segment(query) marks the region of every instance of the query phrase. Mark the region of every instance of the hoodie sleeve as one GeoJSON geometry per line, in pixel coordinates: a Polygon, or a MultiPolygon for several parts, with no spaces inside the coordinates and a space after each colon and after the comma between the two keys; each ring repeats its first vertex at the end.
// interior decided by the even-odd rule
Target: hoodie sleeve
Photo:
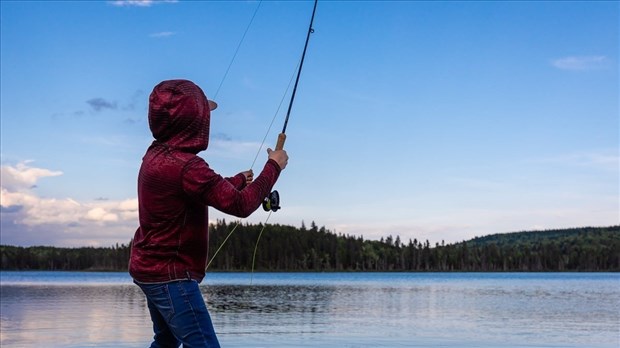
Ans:
{"type": "Polygon", "coordinates": [[[224,178],[228,181],[238,190],[239,190],[243,189],[246,185],[246,178],[244,174],[240,173],[232,177],[226,178],[224,178]]]}
{"type": "Polygon", "coordinates": [[[259,176],[250,184],[241,190],[237,189],[232,183],[213,171],[203,159],[198,159],[188,162],[183,175],[183,189],[190,197],[227,214],[234,215],[234,216],[244,218],[252,214],[261,204],[264,198],[268,195],[279,176],[281,170],[278,164],[274,160],[269,160],[265,165],[259,176]]]}

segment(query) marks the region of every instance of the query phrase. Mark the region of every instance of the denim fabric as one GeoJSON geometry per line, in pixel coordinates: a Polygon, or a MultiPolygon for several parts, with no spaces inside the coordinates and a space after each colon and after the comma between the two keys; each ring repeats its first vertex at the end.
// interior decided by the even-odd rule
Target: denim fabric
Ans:
{"type": "Polygon", "coordinates": [[[215,333],[212,322],[197,282],[193,280],[183,280],[165,283],[157,284],[136,283],[146,295],[149,310],[153,324],[154,338],[150,348],[178,347],[182,343],[184,348],[194,348],[198,347],[219,348],[220,346],[215,333]]]}

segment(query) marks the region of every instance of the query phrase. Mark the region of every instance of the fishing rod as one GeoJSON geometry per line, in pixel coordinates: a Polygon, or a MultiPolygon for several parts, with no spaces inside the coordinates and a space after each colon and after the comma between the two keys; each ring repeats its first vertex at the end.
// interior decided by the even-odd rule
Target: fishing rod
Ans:
{"type": "MultiPolygon", "coordinates": [[[[286,139],[286,130],[297,89],[303,64],[305,57],[310,36],[314,32],[313,25],[313,21],[315,16],[318,0],[315,0],[312,14],[306,39],[301,59],[297,68],[297,73],[293,90],[289,104],[282,131],[278,136],[276,150],[282,150],[286,139]]],[[[258,244],[272,212],[274,212],[280,209],[280,200],[278,191],[274,190],[265,198],[262,205],[265,211],[269,211],[269,214],[258,236],[255,247],[252,260],[252,276],[253,274],[258,244]]],[[[258,152],[251,167],[253,167],[260,153],[260,149],[264,144],[273,123],[284,100],[292,81],[292,75],[288,87],[281,100],[277,110],[272,120],[268,130],[264,137],[258,152]]],[[[238,221],[232,230],[231,230],[210,259],[206,266],[205,271],[207,270],[219,252],[239,225],[238,221]]],[[[247,31],[253,20],[260,6],[260,2],[246,30],[247,31]]],[[[233,61],[245,36],[245,32],[242,38],[233,57],[233,61]]],[[[231,68],[232,60],[227,71],[231,68]]],[[[221,88],[223,81],[219,83],[221,88]]],[[[227,72],[224,77],[226,77],[227,72]]]]}
{"type": "MultiPolygon", "coordinates": [[[[299,65],[295,82],[284,123],[282,131],[278,136],[275,150],[283,150],[286,139],[286,130],[290,116],[298,85],[310,37],[314,31],[313,26],[313,21],[315,16],[318,0],[314,0],[313,10],[304,47],[299,65]]],[[[263,209],[266,211],[272,211],[274,212],[280,209],[280,199],[278,191],[274,190],[263,200],[263,209]]]]}

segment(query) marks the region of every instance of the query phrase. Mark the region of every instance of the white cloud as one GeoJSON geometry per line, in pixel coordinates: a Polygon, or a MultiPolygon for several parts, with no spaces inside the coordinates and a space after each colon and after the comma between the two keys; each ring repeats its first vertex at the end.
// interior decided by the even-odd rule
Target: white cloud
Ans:
{"type": "Polygon", "coordinates": [[[137,211],[138,207],[138,200],[139,199],[135,198],[133,199],[129,199],[122,201],[118,203],[118,208],[122,211],[137,211]]]}
{"type": "Polygon", "coordinates": [[[589,70],[600,69],[608,67],[609,59],[605,56],[570,56],[552,60],[551,63],[554,67],[564,70],[581,71],[589,70]]]}
{"type": "Polygon", "coordinates": [[[46,169],[32,167],[28,165],[32,161],[25,161],[13,166],[4,165],[0,167],[0,182],[3,187],[13,191],[21,191],[19,190],[29,189],[36,184],[39,179],[45,177],[58,176],[64,174],[60,171],[54,171],[46,169]]]}
{"type": "Polygon", "coordinates": [[[90,220],[99,222],[114,221],[118,221],[118,215],[116,214],[111,213],[105,210],[104,208],[100,207],[96,207],[89,210],[88,211],[86,215],[86,218],[90,220]]]}
{"type": "Polygon", "coordinates": [[[18,210],[12,209],[13,220],[19,224],[30,226],[50,224],[86,224],[93,223],[104,224],[108,222],[130,221],[137,222],[137,199],[118,201],[99,201],[82,203],[69,198],[62,199],[37,197],[33,192],[11,192],[3,187],[0,190],[0,199],[2,207],[6,208],[13,207],[22,207],[18,210]]]}
{"type": "Polygon", "coordinates": [[[136,7],[149,7],[153,5],[153,4],[170,3],[175,3],[179,1],[175,0],[113,0],[113,1],[108,2],[114,6],[123,7],[135,6],[136,7]]]}
{"type": "Polygon", "coordinates": [[[130,239],[138,223],[138,203],[137,198],[122,200],[96,200],[89,202],[79,202],[70,198],[59,199],[39,197],[33,189],[39,178],[61,175],[62,172],[29,166],[25,161],[14,166],[6,165],[2,166],[2,184],[0,188],[0,199],[2,223],[2,244],[26,244],[37,245],[44,244],[61,245],[69,241],[75,246],[92,245],[92,240],[125,242],[130,239]]]}
{"type": "Polygon", "coordinates": [[[17,192],[10,192],[2,186],[0,200],[3,207],[17,206],[21,207],[17,214],[13,214],[15,222],[19,224],[30,225],[36,225],[49,223],[58,224],[78,222],[81,208],[79,203],[70,199],[56,200],[58,199],[45,199],[38,197],[31,193],[17,192]]]}

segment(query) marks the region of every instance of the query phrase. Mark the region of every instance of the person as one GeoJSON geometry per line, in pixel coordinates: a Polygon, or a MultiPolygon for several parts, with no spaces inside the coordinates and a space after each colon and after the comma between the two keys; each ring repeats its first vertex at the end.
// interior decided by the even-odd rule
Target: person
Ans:
{"type": "Polygon", "coordinates": [[[208,147],[211,111],[218,106],[215,102],[208,100],[202,89],[189,80],[166,80],[155,86],[149,98],[148,121],[154,140],[143,157],[138,178],[139,225],[132,242],[128,273],[145,294],[154,332],[153,347],[220,347],[208,310],[199,288],[199,284],[205,276],[208,253],[208,206],[238,217],[247,217],[258,208],[269,193],[288,162],[288,154],[283,150],[272,151],[268,148],[268,159],[259,176],[254,179],[252,170],[245,171],[229,178],[224,178],[218,174],[197,154],[208,147]]]}

